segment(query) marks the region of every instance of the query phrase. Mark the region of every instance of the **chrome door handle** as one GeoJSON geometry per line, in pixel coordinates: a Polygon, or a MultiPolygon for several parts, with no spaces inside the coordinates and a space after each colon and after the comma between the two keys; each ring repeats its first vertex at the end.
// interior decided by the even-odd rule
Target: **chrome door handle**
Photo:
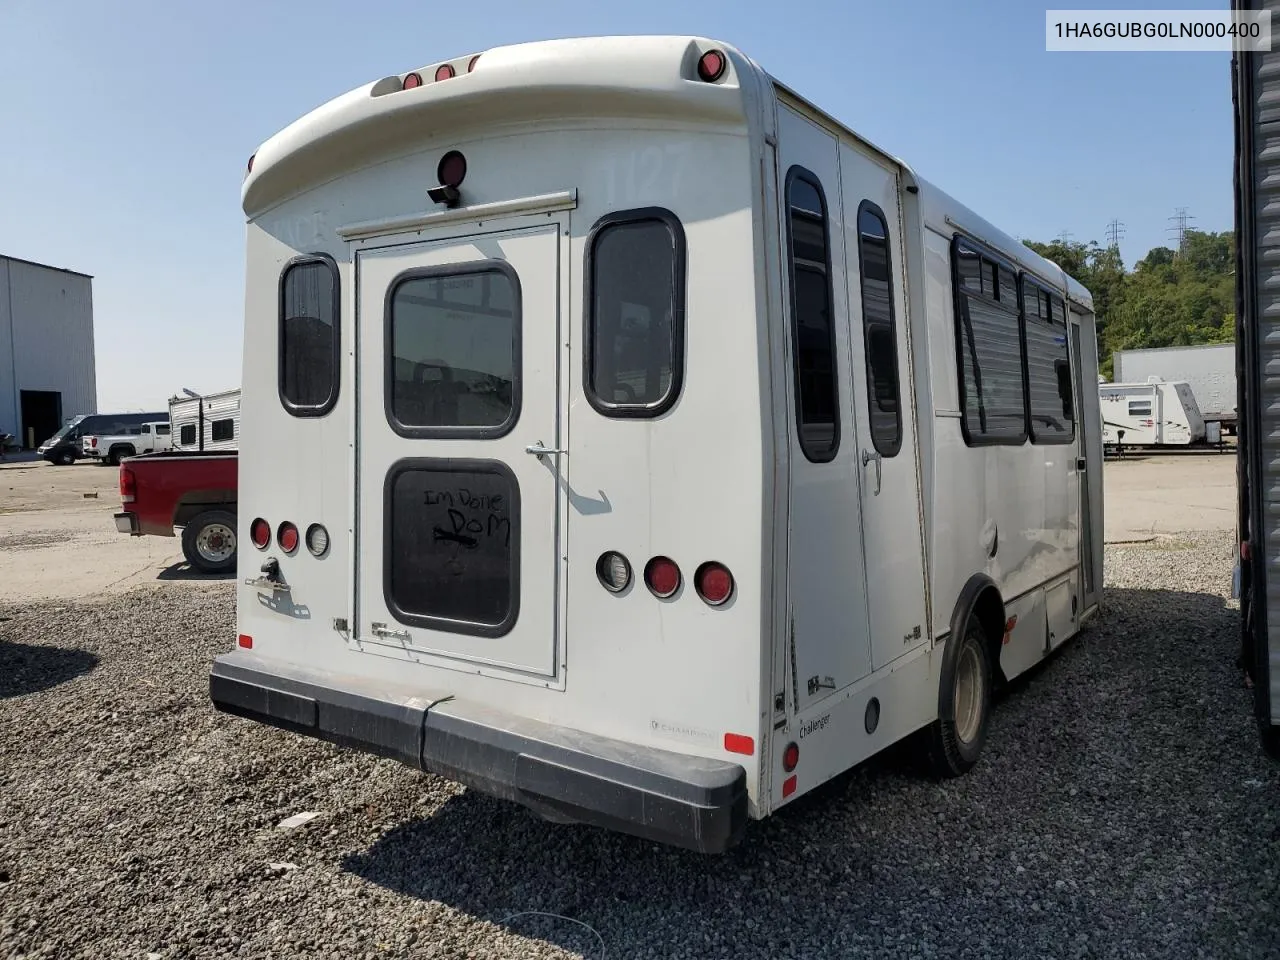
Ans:
{"type": "Polygon", "coordinates": [[[871,462],[874,461],[876,465],[876,483],[874,495],[878,496],[881,490],[882,478],[881,466],[882,460],[880,453],[871,451],[865,448],[861,451],[861,461],[864,468],[871,462]]]}
{"type": "Polygon", "coordinates": [[[567,455],[568,450],[555,448],[546,448],[540,441],[535,444],[526,446],[525,452],[536,456],[540,459],[549,455],[567,455]]]}

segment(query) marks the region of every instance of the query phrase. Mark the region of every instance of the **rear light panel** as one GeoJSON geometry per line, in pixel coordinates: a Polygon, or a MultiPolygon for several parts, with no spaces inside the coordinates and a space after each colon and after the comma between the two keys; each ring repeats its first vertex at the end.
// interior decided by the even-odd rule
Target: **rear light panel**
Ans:
{"type": "Polygon", "coordinates": [[[119,481],[119,487],[122,503],[134,503],[136,495],[136,478],[132,470],[123,466],[120,468],[119,481]]]}

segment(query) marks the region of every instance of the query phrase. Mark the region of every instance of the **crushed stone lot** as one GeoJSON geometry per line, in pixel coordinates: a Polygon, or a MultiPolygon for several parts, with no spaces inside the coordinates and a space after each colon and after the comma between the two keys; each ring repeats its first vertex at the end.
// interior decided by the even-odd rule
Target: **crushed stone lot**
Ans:
{"type": "Polygon", "coordinates": [[[11,958],[562,957],[744,958],[841,957],[1274,957],[1280,954],[1280,766],[1262,755],[1235,661],[1238,614],[1230,598],[1232,536],[1203,533],[1107,547],[1105,610],[1094,626],[1001,699],[982,763],[968,778],[935,784],[895,756],[875,760],[750,828],[743,844],[722,858],[708,858],[601,831],[546,824],[520,809],[399,766],[215,713],[207,696],[207,666],[234,636],[232,584],[174,583],[78,604],[53,602],[0,608],[0,956],[11,958]],[[319,814],[297,826],[278,826],[300,812],[319,814]]]}

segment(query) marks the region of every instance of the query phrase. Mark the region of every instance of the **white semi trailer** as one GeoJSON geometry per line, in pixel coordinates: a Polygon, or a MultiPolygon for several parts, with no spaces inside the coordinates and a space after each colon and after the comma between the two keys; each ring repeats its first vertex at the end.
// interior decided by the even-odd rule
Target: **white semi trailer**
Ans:
{"type": "Polygon", "coordinates": [[[1169,382],[1183,381],[1188,383],[1205,424],[1218,423],[1227,435],[1235,432],[1237,423],[1236,348],[1233,343],[1118,350],[1113,353],[1114,379],[1117,383],[1148,383],[1154,378],[1169,382]]]}

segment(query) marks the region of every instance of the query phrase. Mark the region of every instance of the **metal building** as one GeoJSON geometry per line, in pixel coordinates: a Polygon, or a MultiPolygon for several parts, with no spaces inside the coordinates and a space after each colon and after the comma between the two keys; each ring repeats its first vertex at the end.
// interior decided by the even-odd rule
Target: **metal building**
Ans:
{"type": "Polygon", "coordinates": [[[97,412],[96,378],[91,276],[0,254],[0,434],[12,434],[22,446],[33,447],[52,436],[69,417],[97,412]]]}

